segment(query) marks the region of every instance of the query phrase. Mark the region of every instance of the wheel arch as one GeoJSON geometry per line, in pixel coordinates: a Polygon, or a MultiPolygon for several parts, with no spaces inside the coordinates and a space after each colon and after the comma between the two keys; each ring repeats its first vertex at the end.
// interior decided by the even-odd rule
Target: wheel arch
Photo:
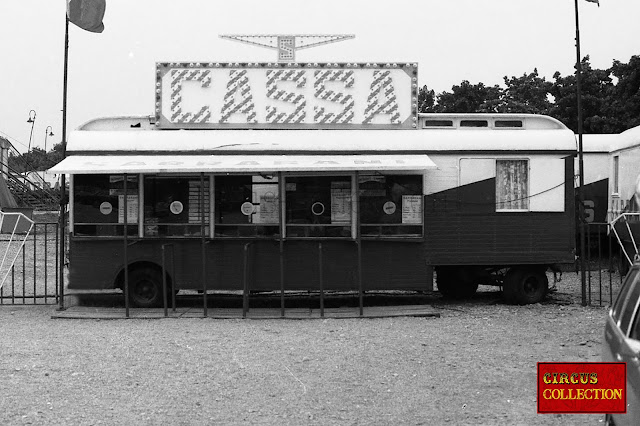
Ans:
{"type": "MultiPolygon", "coordinates": [[[[156,270],[160,275],[162,272],[162,266],[154,262],[147,260],[140,260],[129,263],[128,267],[130,275],[133,270],[148,268],[156,270]]],[[[123,266],[118,272],[115,279],[114,284],[114,288],[124,291],[125,272],[125,268],[123,266]]],[[[167,287],[170,288],[173,286],[173,278],[167,269],[165,272],[167,283],[167,287]]]]}

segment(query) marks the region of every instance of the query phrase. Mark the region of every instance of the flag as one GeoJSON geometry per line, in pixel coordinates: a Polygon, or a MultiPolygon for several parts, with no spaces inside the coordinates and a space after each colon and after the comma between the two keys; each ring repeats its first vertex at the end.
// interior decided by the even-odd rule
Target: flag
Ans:
{"type": "Polygon", "coordinates": [[[87,31],[96,33],[100,33],[104,30],[104,26],[102,20],[104,16],[106,5],[106,0],[68,0],[67,9],[67,15],[70,22],[87,31]]]}
{"type": "Polygon", "coordinates": [[[599,0],[586,0],[586,1],[598,4],[598,8],[599,6],[599,0]]]}

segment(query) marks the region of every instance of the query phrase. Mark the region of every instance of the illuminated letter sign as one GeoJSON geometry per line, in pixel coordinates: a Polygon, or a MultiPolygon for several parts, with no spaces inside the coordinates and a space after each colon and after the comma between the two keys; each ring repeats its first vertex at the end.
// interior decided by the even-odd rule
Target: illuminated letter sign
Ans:
{"type": "Polygon", "coordinates": [[[417,124],[417,65],[405,63],[395,64],[331,63],[327,64],[277,63],[270,64],[206,63],[157,63],[155,123],[159,128],[174,129],[205,129],[209,128],[250,129],[288,128],[301,129],[415,129],[417,124]]]}

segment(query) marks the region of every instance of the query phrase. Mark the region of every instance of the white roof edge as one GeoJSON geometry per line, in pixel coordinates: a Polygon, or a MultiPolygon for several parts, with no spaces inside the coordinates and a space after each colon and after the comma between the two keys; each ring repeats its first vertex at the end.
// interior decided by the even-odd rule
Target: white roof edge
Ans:
{"type": "Polygon", "coordinates": [[[454,132],[447,130],[432,130],[426,131],[406,130],[156,130],[129,129],[113,131],[105,130],[75,131],[70,134],[66,152],[115,152],[119,153],[152,152],[227,151],[262,151],[266,154],[270,151],[294,152],[299,151],[331,152],[386,151],[448,151],[455,150],[478,151],[514,151],[523,150],[572,151],[576,149],[575,135],[570,129],[546,130],[504,130],[497,132],[454,132]]]}

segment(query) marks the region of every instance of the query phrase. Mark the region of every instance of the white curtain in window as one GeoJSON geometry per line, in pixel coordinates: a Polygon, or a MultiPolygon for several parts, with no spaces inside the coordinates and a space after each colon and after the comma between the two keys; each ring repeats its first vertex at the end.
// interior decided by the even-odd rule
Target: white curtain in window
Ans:
{"type": "Polygon", "coordinates": [[[498,210],[529,210],[528,185],[528,160],[496,160],[496,201],[498,210]]]}

